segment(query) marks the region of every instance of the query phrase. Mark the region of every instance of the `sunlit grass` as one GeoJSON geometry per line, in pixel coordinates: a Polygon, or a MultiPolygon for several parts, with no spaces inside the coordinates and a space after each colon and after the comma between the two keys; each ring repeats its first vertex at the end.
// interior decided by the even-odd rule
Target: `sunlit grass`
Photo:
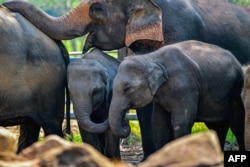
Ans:
{"type": "Polygon", "coordinates": [[[191,130],[192,133],[196,133],[204,131],[208,131],[209,130],[204,123],[200,122],[198,122],[194,124],[192,128],[192,132],[191,130]]]}
{"type": "Polygon", "coordinates": [[[226,140],[231,143],[235,143],[236,142],[236,138],[232,132],[231,129],[229,129],[226,137],[226,140]]]}
{"type": "Polygon", "coordinates": [[[71,141],[78,143],[82,143],[82,139],[80,133],[75,133],[77,134],[73,134],[73,140],[71,141]]]}

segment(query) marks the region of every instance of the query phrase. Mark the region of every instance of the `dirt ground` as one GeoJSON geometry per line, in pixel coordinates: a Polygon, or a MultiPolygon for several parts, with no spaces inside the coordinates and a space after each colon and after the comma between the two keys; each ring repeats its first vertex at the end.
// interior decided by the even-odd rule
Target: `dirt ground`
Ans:
{"type": "MultiPolygon", "coordinates": [[[[120,150],[121,152],[122,160],[126,161],[124,162],[134,163],[138,163],[143,157],[143,152],[140,139],[138,141],[138,136],[136,140],[132,133],[128,138],[124,139],[121,140],[120,150]]],[[[224,150],[238,150],[238,146],[237,143],[229,143],[227,141],[224,147],[224,150]]],[[[77,122],[73,120],[71,122],[71,129],[74,135],[75,134],[79,134],[77,122]]],[[[7,129],[8,129],[16,134],[18,138],[19,128],[18,126],[14,126],[12,127],[7,127],[7,129]]],[[[43,132],[41,130],[40,136],[43,136],[43,132]]]]}

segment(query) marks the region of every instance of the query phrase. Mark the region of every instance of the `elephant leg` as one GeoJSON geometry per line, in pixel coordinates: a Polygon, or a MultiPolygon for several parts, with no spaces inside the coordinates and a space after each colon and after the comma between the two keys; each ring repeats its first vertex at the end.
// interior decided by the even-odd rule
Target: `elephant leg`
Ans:
{"type": "Polygon", "coordinates": [[[120,152],[120,138],[119,138],[114,135],[113,134],[111,130],[109,129],[105,134],[105,138],[102,138],[102,140],[105,139],[105,144],[104,155],[108,157],[108,158],[121,159],[120,152]]]}
{"type": "Polygon", "coordinates": [[[171,103],[170,109],[171,117],[171,121],[174,137],[174,139],[181,137],[185,135],[191,134],[192,126],[193,126],[196,119],[197,114],[198,110],[199,98],[200,97],[195,94],[188,93],[183,95],[183,99],[178,99],[180,98],[174,99],[171,103]]]}
{"type": "Polygon", "coordinates": [[[154,104],[154,110],[152,116],[152,127],[153,131],[154,143],[156,150],[160,149],[162,147],[167,143],[173,140],[174,138],[171,122],[171,114],[165,110],[161,108],[158,104],[154,104]]]}
{"type": "Polygon", "coordinates": [[[81,128],[80,127],[78,124],[80,133],[83,143],[84,142],[91,145],[92,146],[97,150],[103,154],[104,154],[103,148],[100,147],[99,139],[98,139],[97,135],[86,131],[81,128]]]}
{"type": "Polygon", "coordinates": [[[239,96],[232,109],[232,115],[230,115],[229,123],[229,127],[230,127],[236,138],[239,146],[239,150],[242,151],[246,150],[245,149],[245,141],[244,137],[245,127],[245,111],[243,103],[240,96],[239,96]]]}
{"type": "Polygon", "coordinates": [[[31,119],[27,119],[27,120],[24,124],[20,125],[20,134],[18,142],[18,148],[17,153],[18,153],[35,142],[37,142],[39,137],[40,127],[35,121],[31,119]]]}
{"type": "Polygon", "coordinates": [[[151,103],[146,106],[142,108],[137,109],[137,115],[140,127],[142,139],[142,146],[144,154],[144,156],[142,160],[144,160],[151,154],[155,152],[155,148],[153,142],[153,137],[151,121],[152,116],[153,104],[154,103],[151,103]]]}
{"type": "Polygon", "coordinates": [[[62,90],[58,90],[57,94],[53,93],[57,90],[52,89],[51,91],[51,95],[50,93],[46,94],[46,95],[40,99],[43,99],[42,105],[39,106],[41,112],[42,111],[44,112],[39,114],[41,115],[43,124],[42,127],[46,136],[53,134],[61,137],[65,137],[64,136],[62,129],[62,125],[64,117],[64,103],[65,105],[64,91],[62,90]]]}
{"type": "Polygon", "coordinates": [[[226,121],[221,121],[223,122],[205,122],[206,126],[210,129],[212,129],[216,131],[218,136],[222,151],[224,149],[225,141],[227,132],[228,132],[229,125],[228,124],[226,121]]]}
{"type": "Polygon", "coordinates": [[[62,124],[57,123],[59,122],[52,121],[50,122],[46,122],[46,124],[42,125],[42,127],[44,131],[45,136],[47,136],[53,134],[57,135],[61,137],[64,137],[62,130],[62,124]]]}

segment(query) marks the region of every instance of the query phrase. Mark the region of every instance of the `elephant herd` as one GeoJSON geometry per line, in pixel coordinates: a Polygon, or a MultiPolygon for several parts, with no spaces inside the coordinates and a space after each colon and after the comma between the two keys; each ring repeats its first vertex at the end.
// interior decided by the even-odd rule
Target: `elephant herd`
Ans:
{"type": "Polygon", "coordinates": [[[249,8],[237,6],[228,2],[215,0],[128,0],[124,1],[108,0],[83,0],[79,5],[60,17],[53,17],[26,1],[11,1],[4,3],[0,7],[0,71],[1,75],[0,86],[0,126],[9,126],[21,124],[18,151],[37,141],[40,128],[44,129],[45,135],[54,134],[63,136],[61,128],[64,114],[65,96],[69,89],[70,96],[83,140],[92,145],[105,155],[111,158],[120,158],[119,145],[119,139],[129,136],[130,128],[125,117],[127,111],[132,108],[136,109],[142,135],[142,143],[144,154],[144,159],[170,141],[190,133],[194,122],[199,121],[205,122],[207,127],[216,131],[222,148],[223,148],[227,131],[229,127],[236,137],[240,150],[250,150],[250,96],[249,90],[250,67],[243,72],[243,65],[250,63],[250,12],[249,8]],[[71,39],[88,34],[83,50],[84,56],[80,59],[69,63],[69,55],[60,40],[71,39]],[[123,48],[128,47],[136,54],[127,57],[121,62],[105,54],[102,50],[111,50],[123,48]]]}

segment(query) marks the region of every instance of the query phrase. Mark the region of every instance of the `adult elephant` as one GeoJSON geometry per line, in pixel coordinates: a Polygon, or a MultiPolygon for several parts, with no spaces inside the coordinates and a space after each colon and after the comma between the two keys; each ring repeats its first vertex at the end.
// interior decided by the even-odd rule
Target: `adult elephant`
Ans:
{"type": "MultiPolygon", "coordinates": [[[[169,44],[192,39],[218,45],[223,48],[231,51],[236,58],[243,64],[250,62],[250,14],[248,9],[220,0],[210,0],[208,1],[200,0],[129,0],[123,1],[109,0],[83,0],[78,6],[62,16],[57,18],[49,16],[41,10],[26,2],[22,1],[12,1],[3,4],[13,11],[19,12],[47,35],[58,40],[65,39],[71,39],[89,33],[83,50],[86,51],[91,47],[95,47],[105,50],[119,49],[125,46],[130,47],[134,52],[139,54],[153,51],[165,44],[169,44]]],[[[144,148],[152,146],[150,139],[151,136],[149,123],[150,119],[150,114],[141,116],[141,112],[137,112],[140,123],[145,124],[140,131],[147,137],[142,137],[144,148]]],[[[152,152],[153,148],[146,149],[146,154],[152,152]]]]}
{"type": "Polygon", "coordinates": [[[120,63],[118,60],[112,57],[97,49],[93,49],[92,51],[84,55],[82,59],[76,60],[70,63],[68,67],[68,76],[67,74],[68,81],[68,85],[71,99],[81,135],[83,141],[90,144],[98,150],[109,158],[113,158],[120,159],[120,149],[119,151],[120,138],[114,135],[110,130],[108,121],[106,121],[108,117],[109,108],[112,96],[112,90],[113,80],[117,72],[118,67],[120,63]]]}
{"type": "Polygon", "coordinates": [[[249,62],[250,58],[249,54],[250,34],[249,26],[250,26],[249,10],[224,1],[212,0],[208,1],[198,0],[138,0],[118,1],[112,0],[108,1],[102,0],[83,0],[78,6],[62,16],[57,18],[49,16],[41,10],[30,4],[24,1],[12,1],[2,4],[13,11],[20,13],[46,34],[51,37],[58,40],[67,39],[71,39],[89,33],[85,44],[84,51],[86,51],[91,47],[96,47],[105,50],[119,49],[125,46],[130,47],[136,52],[148,52],[153,49],[158,48],[163,44],[170,44],[181,41],[193,39],[218,45],[225,49],[230,50],[238,59],[242,63],[249,62]]]}
{"type": "Polygon", "coordinates": [[[151,53],[138,56],[131,56],[122,61],[118,69],[113,85],[113,97],[110,105],[109,118],[111,130],[118,136],[125,137],[129,135],[130,129],[124,116],[128,109],[142,107],[154,100],[154,107],[152,124],[156,149],[160,148],[172,140],[191,133],[192,127],[195,121],[202,121],[210,128],[215,130],[218,135],[222,149],[223,149],[228,129],[230,127],[235,135],[239,145],[239,149],[245,151],[244,140],[244,128],[245,112],[243,103],[241,97],[241,93],[244,79],[241,65],[233,55],[228,51],[216,46],[196,41],[186,41],[163,47],[151,53]]]}
{"type": "Polygon", "coordinates": [[[0,41],[0,116],[0,126],[7,126],[20,125],[20,135],[18,145],[18,152],[30,145],[38,140],[40,129],[42,127],[46,136],[50,134],[56,134],[63,137],[62,127],[62,123],[64,116],[65,92],[66,83],[66,68],[69,58],[67,51],[61,42],[55,41],[50,38],[40,31],[29,22],[25,18],[19,14],[10,12],[9,10],[1,6],[0,9],[0,32],[1,36],[0,41]]]}

